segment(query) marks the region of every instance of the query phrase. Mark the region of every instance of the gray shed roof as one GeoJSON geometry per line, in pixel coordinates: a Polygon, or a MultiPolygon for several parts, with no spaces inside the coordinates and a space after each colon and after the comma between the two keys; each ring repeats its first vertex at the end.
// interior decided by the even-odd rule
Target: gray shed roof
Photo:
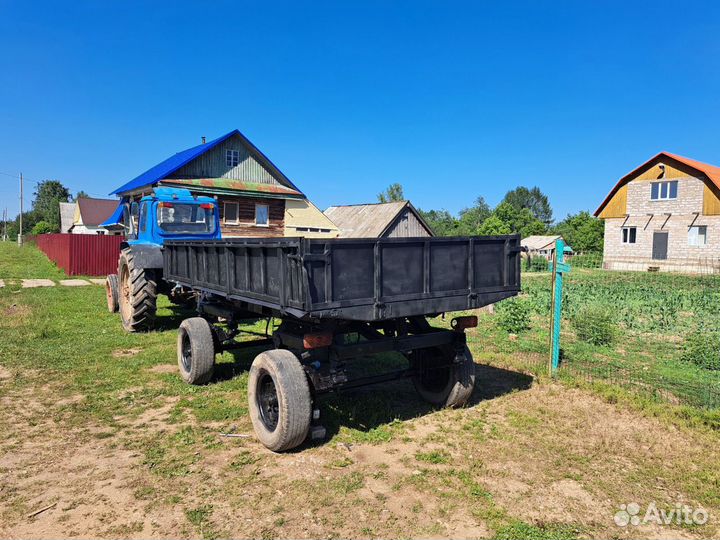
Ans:
{"type": "Polygon", "coordinates": [[[424,223],[422,218],[409,201],[397,201],[399,202],[337,206],[331,206],[324,211],[325,215],[339,227],[341,237],[372,238],[381,237],[399,214],[407,207],[424,223]]]}
{"type": "Polygon", "coordinates": [[[521,240],[521,246],[526,247],[530,250],[555,249],[554,242],[562,237],[558,235],[532,235],[521,240]]]}
{"type": "Polygon", "coordinates": [[[60,202],[60,216],[61,222],[60,233],[68,233],[73,224],[74,220],[74,216],[76,207],[76,203],[60,202]]]}

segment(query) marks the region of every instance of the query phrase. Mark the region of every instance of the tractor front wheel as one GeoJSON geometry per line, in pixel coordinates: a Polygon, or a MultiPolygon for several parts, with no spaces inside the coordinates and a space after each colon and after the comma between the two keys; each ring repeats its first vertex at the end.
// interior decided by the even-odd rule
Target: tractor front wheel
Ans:
{"type": "Polygon", "coordinates": [[[110,274],[106,276],[105,288],[108,311],[111,313],[117,312],[119,308],[119,289],[118,274],[110,274]]]}
{"type": "Polygon", "coordinates": [[[138,267],[131,249],[125,249],[121,252],[119,264],[119,308],[123,325],[126,331],[130,332],[147,331],[152,329],[156,316],[157,282],[155,271],[138,267]]]}

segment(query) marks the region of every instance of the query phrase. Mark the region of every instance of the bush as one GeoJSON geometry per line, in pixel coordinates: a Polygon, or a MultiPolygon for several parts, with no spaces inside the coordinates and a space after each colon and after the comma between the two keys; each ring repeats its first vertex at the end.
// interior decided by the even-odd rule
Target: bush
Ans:
{"type": "Polygon", "coordinates": [[[589,252],[591,253],[584,253],[572,256],[567,260],[572,267],[581,268],[602,268],[603,254],[601,253],[589,252]]]}
{"type": "Polygon", "coordinates": [[[609,309],[598,305],[588,305],[582,307],[576,312],[571,320],[571,323],[579,339],[594,345],[598,346],[611,344],[615,338],[616,326],[612,313],[609,309]]]}
{"type": "Polygon", "coordinates": [[[510,333],[519,333],[530,328],[530,324],[531,308],[529,303],[526,299],[517,297],[500,302],[497,306],[497,325],[503,329],[510,333]]]}
{"type": "Polygon", "coordinates": [[[691,363],[703,368],[716,371],[720,370],[720,332],[716,330],[711,330],[703,328],[699,328],[685,337],[681,360],[691,363]]]}
{"type": "Polygon", "coordinates": [[[548,272],[548,260],[541,256],[533,256],[525,259],[525,270],[529,272],[548,272]]]}
{"type": "Polygon", "coordinates": [[[57,232],[56,228],[51,224],[45,221],[40,221],[35,224],[31,231],[31,235],[37,235],[44,234],[53,233],[57,232]]]}

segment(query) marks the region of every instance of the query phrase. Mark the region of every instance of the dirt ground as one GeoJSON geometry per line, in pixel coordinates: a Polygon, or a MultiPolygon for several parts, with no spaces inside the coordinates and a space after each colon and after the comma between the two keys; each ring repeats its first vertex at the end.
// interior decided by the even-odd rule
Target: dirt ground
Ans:
{"type": "MultiPolygon", "coordinates": [[[[219,434],[228,425],[200,422],[189,414],[177,419],[178,398],[166,396],[139,414],[119,415],[110,424],[77,422],[74,415],[85,407],[86,396],[79,394],[57,399],[57,389],[38,372],[17,372],[0,366],[0,538],[218,537],[307,538],[376,537],[491,537],[508,524],[523,522],[556,537],[685,538],[718,536],[718,483],[698,481],[718,468],[720,453],[715,434],[685,428],[624,408],[584,391],[555,384],[533,384],[529,377],[478,365],[478,388],[470,407],[460,410],[430,411],[398,422],[391,436],[362,442],[340,436],[284,454],[273,454],[256,443],[246,419],[239,419],[233,438],[219,434]],[[618,527],[612,520],[620,505],[633,502],[671,507],[677,502],[706,507],[712,518],[705,527],[669,526],[618,527]],[[24,377],[23,385],[12,385],[14,377],[24,377]]],[[[406,381],[389,385],[403,399],[414,394],[406,381]]],[[[161,364],[152,368],[157,376],[172,376],[172,365],[161,364]]],[[[372,389],[352,394],[354,400],[370,399],[372,389]]],[[[134,389],[115,394],[113,399],[128,399],[134,389]]]]}

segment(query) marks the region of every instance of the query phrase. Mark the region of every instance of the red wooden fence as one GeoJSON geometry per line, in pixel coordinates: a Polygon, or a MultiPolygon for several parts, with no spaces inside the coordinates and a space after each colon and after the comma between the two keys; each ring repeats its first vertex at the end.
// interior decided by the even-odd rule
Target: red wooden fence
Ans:
{"type": "Polygon", "coordinates": [[[121,242],[125,240],[123,236],[70,234],[45,234],[36,236],[34,240],[38,247],[42,251],[53,261],[69,275],[101,276],[117,272],[118,260],[121,242]]]}

